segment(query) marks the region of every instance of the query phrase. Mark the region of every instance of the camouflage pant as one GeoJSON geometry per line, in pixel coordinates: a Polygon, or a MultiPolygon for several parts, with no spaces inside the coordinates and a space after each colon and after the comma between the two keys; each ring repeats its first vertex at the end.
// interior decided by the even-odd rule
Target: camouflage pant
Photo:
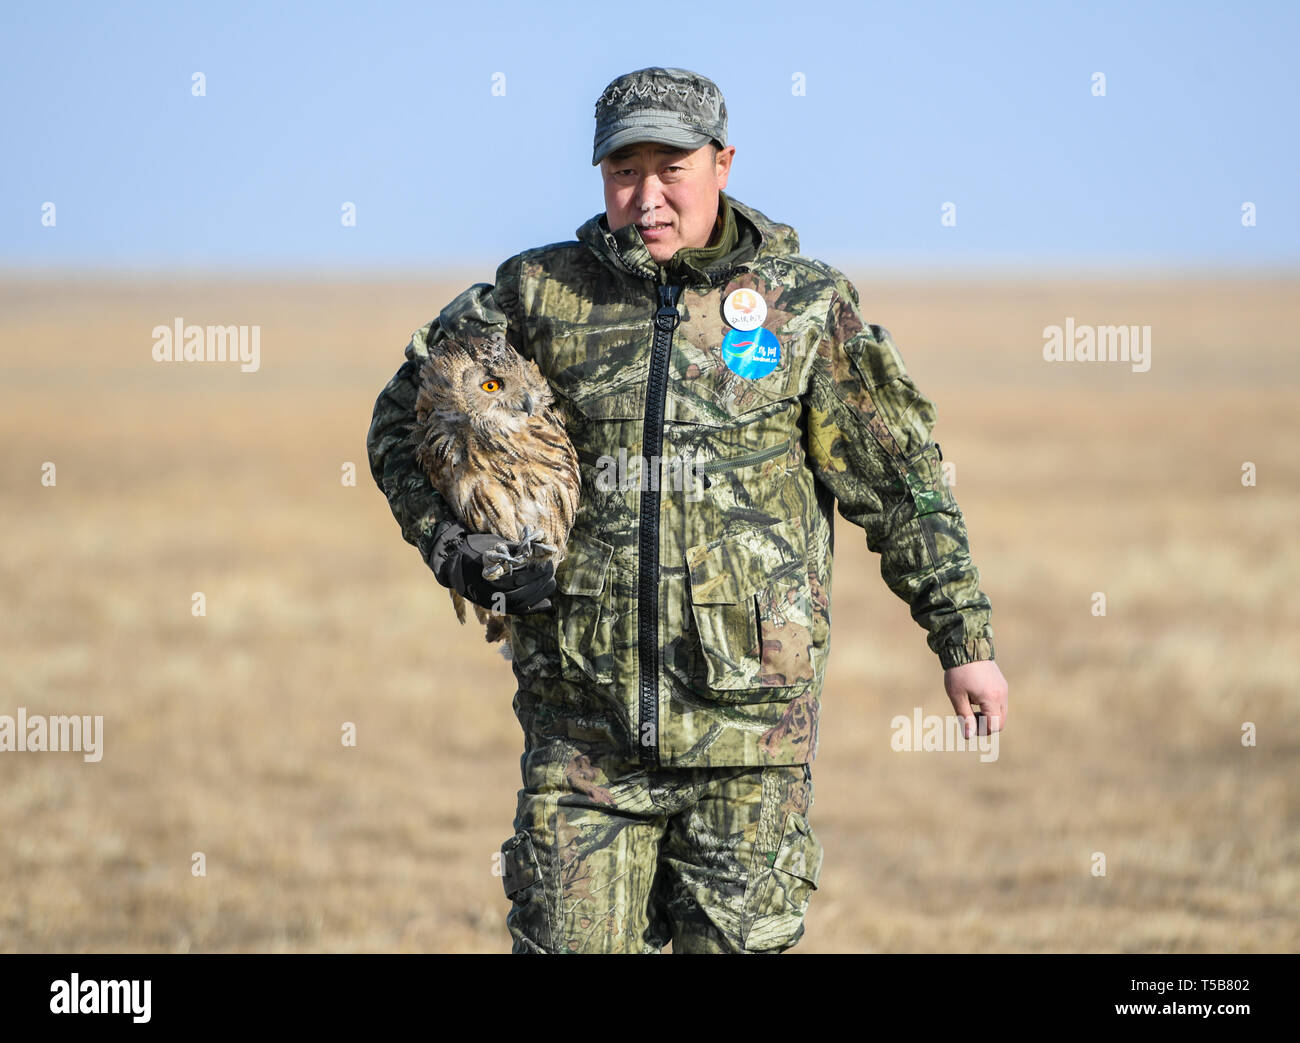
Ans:
{"type": "Polygon", "coordinates": [[[802,938],[804,913],[821,874],[822,848],[807,820],[814,793],[807,765],[648,770],[597,743],[550,738],[529,748],[522,761],[524,787],[520,792],[513,836],[501,846],[504,889],[513,903],[507,919],[515,953],[613,952],[658,953],[671,940],[674,952],[782,952],[802,938]]]}

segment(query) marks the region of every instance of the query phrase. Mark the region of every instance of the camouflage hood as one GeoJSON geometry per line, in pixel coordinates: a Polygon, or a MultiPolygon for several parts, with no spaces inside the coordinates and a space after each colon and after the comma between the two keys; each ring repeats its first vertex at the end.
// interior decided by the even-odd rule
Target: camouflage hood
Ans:
{"type": "Polygon", "coordinates": [[[721,191],[720,196],[731,208],[736,223],[737,243],[733,250],[701,270],[687,264],[661,265],[650,254],[634,225],[629,224],[611,233],[605,213],[597,214],[578,228],[575,234],[578,241],[587,245],[607,266],[620,275],[629,274],[661,284],[669,281],[670,275],[683,282],[696,285],[710,285],[726,282],[736,266],[755,260],[799,253],[798,235],[791,226],[773,221],[759,211],[738,201],[721,191]]]}

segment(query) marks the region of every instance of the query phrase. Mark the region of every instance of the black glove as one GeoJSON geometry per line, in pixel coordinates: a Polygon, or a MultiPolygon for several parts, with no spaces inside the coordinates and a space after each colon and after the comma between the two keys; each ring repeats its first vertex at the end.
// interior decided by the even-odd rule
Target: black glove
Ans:
{"type": "Polygon", "coordinates": [[[556,590],[553,560],[542,559],[520,567],[494,581],[483,578],[484,554],[502,543],[511,544],[504,537],[493,534],[472,534],[455,520],[447,519],[437,524],[429,538],[420,541],[420,548],[437,581],[477,605],[509,615],[523,615],[549,610],[552,606],[549,596],[556,590]]]}

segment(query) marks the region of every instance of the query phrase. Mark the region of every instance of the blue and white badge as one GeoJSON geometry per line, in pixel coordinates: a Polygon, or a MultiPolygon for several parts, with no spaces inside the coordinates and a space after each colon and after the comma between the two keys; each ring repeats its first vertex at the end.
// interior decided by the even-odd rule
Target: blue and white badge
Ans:
{"type": "Polygon", "coordinates": [[[762,378],[773,372],[780,361],[780,342],[771,331],[764,327],[746,331],[733,329],[727,333],[722,342],[722,358],[727,367],[742,377],[753,380],[762,378]]]}

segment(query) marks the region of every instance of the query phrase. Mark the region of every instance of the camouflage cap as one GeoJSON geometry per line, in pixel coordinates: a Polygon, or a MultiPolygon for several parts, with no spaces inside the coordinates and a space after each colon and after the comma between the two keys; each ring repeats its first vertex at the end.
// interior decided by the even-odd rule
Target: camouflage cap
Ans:
{"type": "Polygon", "coordinates": [[[727,113],[722,93],[712,80],[681,68],[648,67],[619,77],[609,84],[596,102],[595,113],[596,124],[592,165],[598,165],[607,154],[628,144],[650,141],[691,149],[699,148],[711,140],[725,148],[727,141],[727,113]]]}

